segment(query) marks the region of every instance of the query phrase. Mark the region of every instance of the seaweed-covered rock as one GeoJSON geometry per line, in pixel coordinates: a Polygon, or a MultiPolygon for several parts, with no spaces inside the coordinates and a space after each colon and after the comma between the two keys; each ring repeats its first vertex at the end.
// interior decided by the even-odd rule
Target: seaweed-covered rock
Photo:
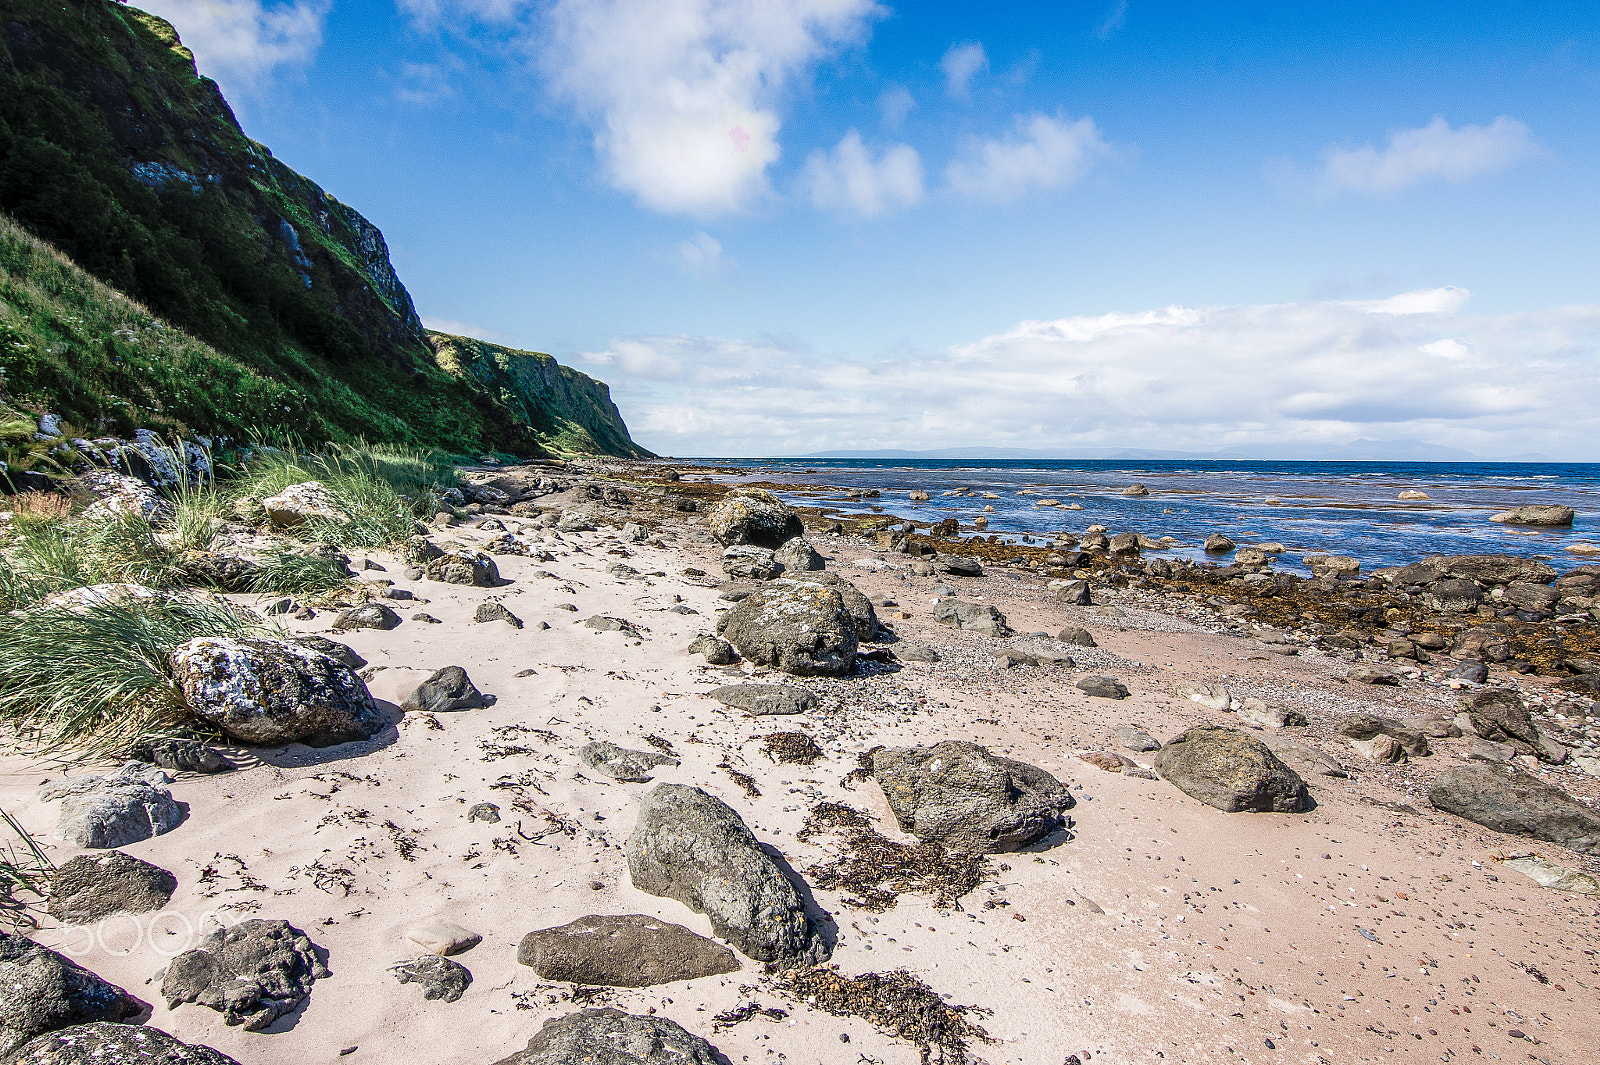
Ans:
{"type": "Polygon", "coordinates": [[[326,485],[317,481],[309,481],[289,486],[277,495],[262,500],[262,505],[271,523],[282,528],[296,528],[314,519],[337,523],[349,520],[347,514],[339,508],[336,498],[326,485]]]}
{"type": "Polygon", "coordinates": [[[252,919],[208,934],[199,947],[180,953],[167,967],[161,989],[169,1010],[183,1003],[197,1003],[221,1012],[228,1026],[241,1025],[248,1031],[261,1031],[281,1016],[295,1010],[310,995],[314,981],[330,975],[309,938],[283,920],[252,919]]]}
{"type": "Polygon", "coordinates": [[[84,924],[117,913],[141,914],[161,909],[170,899],[176,887],[176,878],[168,870],[120,852],[113,851],[102,854],[78,856],[55,868],[51,881],[49,911],[52,916],[67,924],[84,924]]]}
{"type": "Polygon", "coordinates": [[[680,764],[679,760],[662,754],[628,749],[603,741],[596,741],[585,745],[579,752],[580,759],[588,767],[605,776],[619,781],[641,783],[651,781],[650,773],[656,766],[667,765],[676,766],[680,764]]]}
{"type": "Polygon", "coordinates": [[[634,887],[653,895],[675,899],[708,916],[716,933],[745,955],[779,968],[816,964],[830,953],[808,919],[798,892],[775,861],[762,849],[739,815],[722,801],[695,787],[659,784],[643,797],[636,827],[624,846],[634,887]]]}
{"type": "Polygon", "coordinates": [[[1435,807],[1499,832],[1553,842],[1581,853],[1600,856],[1600,815],[1565,791],[1512,764],[1490,764],[1475,762],[1449,768],[1435,777],[1428,799],[1435,807]]]}
{"type": "Polygon", "coordinates": [[[46,1033],[28,1042],[3,1059],[5,1065],[240,1065],[236,1060],[207,1046],[188,1044],[158,1029],[145,1025],[97,1021],[46,1033]]]}
{"type": "Polygon", "coordinates": [[[294,742],[323,746],[369,738],[386,727],[388,721],[373,701],[364,682],[347,667],[328,656],[286,640],[202,637],[183,644],[170,655],[170,667],[186,704],[193,714],[215,725],[236,741],[257,746],[273,746],[294,742]]]}
{"type": "Polygon", "coordinates": [[[633,1015],[611,1008],[593,1008],[549,1020],[523,1050],[494,1064],[499,1065],[677,1065],[721,1065],[723,1060],[712,1045],[665,1017],[633,1015]]]}
{"type": "Polygon", "coordinates": [[[457,585],[485,587],[499,587],[502,582],[495,559],[483,552],[462,548],[438,555],[423,564],[424,575],[430,580],[457,585]]]}
{"type": "Polygon", "coordinates": [[[1310,797],[1303,780],[1259,740],[1239,730],[1212,726],[1193,727],[1168,741],[1153,758],[1160,774],[1188,795],[1224,811],[1297,812],[1310,808],[1310,797]]]}
{"type": "Polygon", "coordinates": [[[799,516],[769,491],[753,488],[734,488],[720,501],[707,517],[707,525],[717,540],[726,547],[743,543],[775,550],[788,540],[803,535],[804,529],[799,516]]]}
{"type": "Polygon", "coordinates": [[[43,1033],[98,1021],[119,1021],[141,1012],[141,1005],[127,993],[57,953],[39,945],[26,937],[0,932],[0,1023],[0,1055],[5,1055],[43,1033]]]}
{"type": "Polygon", "coordinates": [[[472,981],[471,972],[459,963],[437,954],[426,954],[390,967],[390,971],[402,984],[417,983],[423,988],[425,1000],[458,1001],[472,981]]]}
{"type": "Polygon", "coordinates": [[[462,667],[453,665],[442,668],[432,674],[402,700],[401,708],[408,711],[434,713],[486,708],[491,703],[476,687],[462,667]]]}
{"type": "Polygon", "coordinates": [[[518,962],[534,969],[544,980],[617,987],[643,987],[739,971],[740,963],[731,950],[684,927],[649,916],[635,914],[622,916],[584,916],[566,925],[529,932],[518,945],[518,962]]]}
{"type": "Polygon", "coordinates": [[[1075,805],[1070,793],[1053,775],[1034,766],[995,755],[982,746],[950,739],[930,747],[886,748],[870,752],[870,772],[881,788],[902,829],[922,840],[971,853],[1015,851],[1048,835],[1062,825],[1065,812],[1075,805]]]}
{"type": "Polygon", "coordinates": [[[746,660],[797,675],[842,675],[853,669],[858,645],[858,629],[839,592],[813,583],[765,587],[749,595],[720,618],[716,629],[746,660]]]}

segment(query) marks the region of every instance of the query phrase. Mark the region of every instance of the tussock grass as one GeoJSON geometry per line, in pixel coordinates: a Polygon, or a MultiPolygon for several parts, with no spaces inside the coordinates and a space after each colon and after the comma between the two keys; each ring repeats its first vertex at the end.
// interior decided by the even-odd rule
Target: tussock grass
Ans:
{"type": "Polygon", "coordinates": [[[251,589],[262,594],[311,595],[329,592],[345,586],[351,579],[343,563],[319,555],[303,554],[288,550],[277,550],[262,561],[251,589]]]}
{"type": "Polygon", "coordinates": [[[19,933],[38,925],[31,911],[46,899],[54,866],[34,839],[6,810],[0,808],[0,819],[17,837],[20,844],[8,843],[0,854],[0,919],[10,924],[13,932],[19,933]]]}
{"type": "Polygon", "coordinates": [[[122,750],[141,734],[182,724],[189,717],[166,667],[169,653],[188,640],[203,636],[282,635],[270,622],[208,599],[179,595],[152,600],[73,606],[42,606],[0,615],[0,720],[10,724],[21,747],[41,753],[68,753],[80,757],[111,754],[122,750]]]}

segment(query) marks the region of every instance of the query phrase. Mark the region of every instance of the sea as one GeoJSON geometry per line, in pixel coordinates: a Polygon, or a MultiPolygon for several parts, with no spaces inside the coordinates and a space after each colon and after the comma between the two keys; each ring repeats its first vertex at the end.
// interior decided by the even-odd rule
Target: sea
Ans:
{"type": "Polygon", "coordinates": [[[837,508],[842,513],[881,512],[929,522],[955,516],[968,536],[973,517],[988,516],[987,534],[1018,543],[1051,539],[1057,531],[1078,532],[1093,524],[1181,541],[1165,557],[1207,558],[1202,541],[1220,531],[1241,545],[1276,541],[1287,547],[1279,568],[1299,569],[1302,555],[1317,553],[1343,554],[1360,559],[1364,569],[1401,565],[1435,554],[1511,554],[1541,559],[1560,570],[1600,562],[1600,555],[1583,555],[1585,545],[1600,551],[1600,464],[1549,463],[1289,462],[1230,460],[905,460],[783,458],[779,459],[697,459],[692,462],[740,471],[717,479],[738,483],[761,481],[827,486],[825,493],[780,493],[794,503],[837,508]],[[1525,504],[1566,504],[1578,512],[1570,528],[1538,529],[1493,523],[1489,516],[1525,504]],[[878,489],[881,498],[848,501],[843,493],[852,489],[878,489]],[[1125,497],[1121,490],[1137,483],[1149,488],[1149,496],[1125,497]],[[1082,510],[1037,506],[1042,498],[1082,506],[1082,510]],[[1406,490],[1424,492],[1426,500],[1398,500],[1406,490]],[[913,489],[929,493],[927,503],[908,500],[913,489]],[[945,496],[960,487],[975,495],[945,496]]]}

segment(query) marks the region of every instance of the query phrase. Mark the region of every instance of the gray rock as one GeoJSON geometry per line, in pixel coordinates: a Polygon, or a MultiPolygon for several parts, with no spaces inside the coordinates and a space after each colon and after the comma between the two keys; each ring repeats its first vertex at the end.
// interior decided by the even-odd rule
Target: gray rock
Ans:
{"type": "Polygon", "coordinates": [[[935,649],[927,645],[913,642],[905,642],[895,645],[894,650],[895,656],[901,660],[929,663],[936,663],[941,661],[941,657],[935,649]]]}
{"type": "Polygon", "coordinates": [[[402,985],[413,983],[421,985],[426,1000],[440,1000],[449,1003],[458,1001],[472,981],[471,972],[459,963],[437,954],[429,953],[392,966],[388,969],[402,985]]]}
{"type": "Polygon", "coordinates": [[[1465,579],[1450,579],[1438,581],[1429,586],[1423,597],[1424,604],[1428,609],[1445,613],[1465,613],[1475,609],[1482,598],[1482,592],[1476,581],[1465,579]]]}
{"type": "Polygon", "coordinates": [[[1259,738],[1290,768],[1303,775],[1315,775],[1336,778],[1348,778],[1349,773],[1338,760],[1313,747],[1296,742],[1278,733],[1267,732],[1259,738]]]}
{"type": "Polygon", "coordinates": [[[1442,578],[1458,578],[1479,581],[1489,584],[1508,584],[1520,581],[1543,584],[1553,583],[1559,575],[1555,569],[1540,561],[1511,555],[1459,555],[1455,556],[1432,556],[1425,558],[1421,564],[1429,567],[1442,578]]]}
{"type": "Polygon", "coordinates": [[[664,1017],[633,1015],[611,1008],[593,1008],[549,1020],[523,1050],[494,1064],[499,1065],[724,1065],[724,1060],[711,1044],[664,1017]]]}
{"type": "Polygon", "coordinates": [[[424,575],[430,580],[463,586],[496,587],[503,583],[498,570],[497,564],[492,556],[479,551],[462,548],[441,555],[426,562],[424,566],[424,575]]]}
{"type": "Polygon", "coordinates": [[[1459,660],[1449,674],[1449,678],[1463,680],[1476,684],[1484,684],[1488,679],[1488,667],[1481,662],[1470,660],[1459,660]]]}
{"type": "Polygon", "coordinates": [[[711,665],[728,665],[737,661],[738,657],[731,645],[726,641],[710,635],[702,635],[695,638],[687,649],[689,654],[703,654],[707,663],[711,665]]]}
{"type": "Polygon", "coordinates": [[[1093,648],[1098,646],[1096,640],[1088,630],[1080,627],[1069,627],[1061,630],[1057,637],[1058,641],[1072,645],[1093,648]]]}
{"type": "Polygon", "coordinates": [[[795,675],[844,675],[854,668],[859,631],[838,590],[812,584],[778,585],[753,593],[722,616],[717,625],[718,634],[726,638],[742,657],[757,665],[771,667],[795,675]]]}
{"type": "Polygon", "coordinates": [[[176,879],[173,874],[155,865],[116,851],[101,854],[78,856],[55,868],[51,879],[49,913],[65,924],[84,924],[118,913],[141,914],[161,909],[166,905],[176,887],[176,879]]]}
{"type": "Polygon", "coordinates": [[[1474,737],[1468,755],[1469,760],[1494,763],[1509,763],[1519,754],[1517,748],[1505,744],[1474,737]]]}
{"type": "Polygon", "coordinates": [[[775,560],[791,573],[798,573],[825,570],[825,561],[808,540],[802,537],[796,537],[783,544],[775,553],[775,560]]]}
{"type": "Polygon", "coordinates": [[[805,688],[783,684],[744,683],[723,686],[708,692],[708,696],[726,705],[741,709],[754,716],[785,715],[802,713],[814,707],[817,701],[815,695],[805,688]]]}
{"type": "Polygon", "coordinates": [[[579,510],[569,510],[563,512],[553,525],[557,531],[567,533],[593,531],[596,527],[596,519],[586,512],[579,510]]]}
{"type": "Polygon", "coordinates": [[[1004,614],[992,605],[974,603],[953,599],[941,599],[934,605],[934,621],[960,629],[997,637],[1010,636],[1011,632],[1004,614]]]}
{"type": "Polygon", "coordinates": [[[660,765],[678,766],[680,761],[663,754],[621,748],[606,741],[595,741],[580,748],[579,757],[585,765],[603,775],[619,781],[642,783],[651,781],[650,771],[660,765]]]}
{"type": "Polygon", "coordinates": [[[1517,692],[1511,689],[1487,688],[1472,692],[1462,699],[1462,708],[1467,715],[1474,733],[1483,739],[1508,744],[1524,754],[1538,754],[1540,747],[1540,735],[1517,692]]]}
{"type": "Polygon", "coordinates": [[[640,572],[635,568],[620,562],[614,562],[607,565],[606,574],[624,580],[630,580],[640,577],[640,572]]]}
{"type": "Polygon", "coordinates": [[[413,712],[438,713],[485,708],[493,702],[478,690],[462,667],[451,665],[436,671],[404,698],[400,705],[402,709],[413,712]]]}
{"type": "Polygon", "coordinates": [[[1555,527],[1572,525],[1575,517],[1575,510],[1569,506],[1555,505],[1526,504],[1509,511],[1494,514],[1489,521],[1500,523],[1555,527]]]}
{"type": "Polygon", "coordinates": [[[218,751],[197,741],[173,737],[146,736],[134,741],[125,752],[127,758],[149,763],[174,772],[191,772],[209,774],[227,771],[234,768],[232,763],[218,751]]]}
{"type": "Polygon", "coordinates": [[[952,849],[976,853],[1013,851],[1045,837],[1062,825],[1064,813],[1075,805],[1069,793],[1058,780],[1040,768],[992,754],[985,747],[953,739],[930,747],[887,748],[869,752],[870,772],[883,791],[902,829],[923,840],[942,844],[952,849]]]}
{"type": "Polygon", "coordinates": [[[1093,698],[1121,699],[1129,697],[1129,690],[1117,678],[1101,675],[1092,675],[1081,678],[1075,686],[1093,698]]]}
{"type": "Polygon", "coordinates": [[[388,726],[387,719],[373,701],[364,682],[347,667],[332,658],[289,641],[204,637],[183,644],[168,656],[172,673],[190,713],[216,726],[237,742],[261,746],[274,746],[294,742],[323,746],[369,738],[388,726]]]}
{"type": "Polygon", "coordinates": [[[724,546],[745,545],[776,549],[789,540],[803,535],[804,529],[800,518],[792,509],[767,490],[751,488],[734,488],[716,505],[707,517],[706,524],[713,536],[724,546]]]}
{"type": "Polygon", "coordinates": [[[1600,815],[1569,794],[1512,764],[1498,765],[1471,763],[1446,769],[1435,778],[1428,797],[1433,806],[1496,831],[1548,841],[1588,855],[1600,855],[1600,815]]]}
{"type": "Polygon", "coordinates": [[[0,1055],[6,1055],[43,1033],[98,1021],[119,1021],[142,1012],[141,1005],[127,993],[57,953],[39,945],[26,937],[0,932],[0,1018],[0,1055]]]}
{"type": "Polygon", "coordinates": [[[368,662],[352,648],[345,644],[317,635],[306,634],[290,637],[291,641],[335,659],[351,670],[358,670],[367,666],[368,662]]]}
{"type": "Polygon", "coordinates": [[[1302,778],[1280,760],[1266,744],[1239,730],[1210,726],[1191,728],[1170,740],[1155,756],[1156,767],[1162,776],[1190,796],[1224,811],[1299,812],[1310,807],[1310,797],[1302,778]]]}
{"type": "Polygon", "coordinates": [[[1236,701],[1234,709],[1239,720],[1255,728],[1272,729],[1305,726],[1307,722],[1306,718],[1297,711],[1270,705],[1260,699],[1251,697],[1236,701]]]}
{"type": "Polygon", "coordinates": [[[872,602],[854,584],[834,573],[826,571],[814,571],[781,578],[777,583],[782,586],[819,586],[832,589],[840,595],[848,612],[855,623],[858,641],[871,641],[880,626],[872,602]]]}
{"type": "Polygon", "coordinates": [[[338,630],[360,629],[391,630],[401,623],[399,615],[390,607],[382,603],[371,602],[347,609],[338,614],[334,622],[334,628],[338,630]]]}
{"type": "Polygon", "coordinates": [[[783,569],[771,550],[750,545],[733,545],[724,550],[722,560],[723,571],[731,578],[756,581],[766,581],[775,578],[783,569]]]}
{"type": "Polygon", "coordinates": [[[1224,553],[1231,550],[1235,547],[1235,543],[1230,537],[1220,533],[1213,533],[1204,542],[1204,550],[1209,553],[1224,553]]]}
{"type": "Polygon", "coordinates": [[[184,1003],[197,1003],[221,1012],[228,1026],[241,1025],[248,1031],[261,1031],[280,1017],[295,1010],[310,995],[314,981],[330,975],[309,938],[283,920],[250,919],[228,928],[218,928],[206,936],[199,947],[180,953],[167,967],[161,987],[169,1011],[184,1003]]]}
{"type": "Polygon", "coordinates": [[[163,785],[171,780],[166,774],[144,763],[132,762],[113,775],[79,777],[40,789],[41,801],[61,800],[54,837],[82,848],[107,849],[125,846],[166,833],[181,824],[185,812],[163,785]]]}
{"type": "Polygon", "coordinates": [[[636,826],[625,845],[633,885],[649,894],[676,899],[710,918],[715,933],[746,955],[780,970],[824,961],[830,952],[807,918],[799,893],[730,806],[697,788],[661,783],[644,796],[636,826]]]}
{"type": "Polygon", "coordinates": [[[615,631],[633,635],[638,635],[632,623],[626,620],[602,615],[594,615],[584,621],[585,627],[599,631],[615,631]]]}
{"type": "Polygon", "coordinates": [[[1395,674],[1383,669],[1371,667],[1356,667],[1346,675],[1351,682],[1368,684],[1378,686],[1399,686],[1400,678],[1395,674]]]}
{"type": "Polygon", "coordinates": [[[38,1036],[2,1059],[5,1065],[240,1065],[236,1060],[206,1046],[188,1044],[158,1029],[145,1025],[98,1021],[62,1029],[38,1036]]]}
{"type": "Polygon", "coordinates": [[[505,622],[515,629],[523,629],[523,621],[501,603],[493,602],[480,604],[475,611],[473,621],[477,623],[505,622]]]}
{"type": "Polygon", "coordinates": [[[1056,591],[1056,599],[1060,602],[1070,605],[1086,606],[1093,605],[1089,583],[1085,580],[1074,580],[1068,582],[1056,591]]]}
{"type": "Polygon", "coordinates": [[[643,526],[633,522],[624,523],[619,537],[625,542],[636,543],[644,541],[648,535],[643,526]]]}
{"type": "Polygon", "coordinates": [[[741,966],[733,951],[682,926],[638,914],[622,916],[586,916],[562,926],[529,932],[520,942],[517,961],[532,968],[545,980],[614,987],[642,987],[736,972],[741,966]]]}
{"type": "Polygon", "coordinates": [[[941,557],[935,564],[938,571],[952,576],[969,577],[981,577],[984,573],[982,566],[977,559],[963,556],[953,555],[941,557]]]}
{"type": "Polygon", "coordinates": [[[1367,714],[1354,714],[1344,719],[1338,726],[1338,732],[1356,741],[1369,741],[1381,734],[1394,739],[1407,756],[1424,756],[1432,753],[1427,737],[1423,732],[1394,719],[1367,714]]]}
{"type": "Polygon", "coordinates": [[[1554,609],[1561,595],[1556,589],[1546,585],[1526,582],[1516,582],[1506,587],[1501,600],[1505,604],[1522,611],[1548,611],[1554,609]]]}
{"type": "Polygon", "coordinates": [[[488,802],[480,802],[469,808],[467,816],[469,823],[481,821],[487,823],[499,823],[501,819],[500,809],[496,804],[488,802]]]}
{"type": "Polygon", "coordinates": [[[1132,726],[1123,725],[1116,728],[1115,733],[1117,740],[1124,748],[1138,752],[1146,752],[1160,750],[1161,743],[1148,733],[1132,726]]]}

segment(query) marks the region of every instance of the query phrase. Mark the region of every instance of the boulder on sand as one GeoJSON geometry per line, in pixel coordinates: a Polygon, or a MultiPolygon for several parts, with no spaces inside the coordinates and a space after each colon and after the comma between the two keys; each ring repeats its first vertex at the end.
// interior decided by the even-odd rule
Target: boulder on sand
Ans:
{"type": "Polygon", "coordinates": [[[633,886],[651,895],[672,898],[709,917],[714,932],[745,955],[779,970],[817,964],[830,953],[806,914],[800,895],[776,862],[761,847],[735,810],[698,788],[659,783],[642,799],[636,827],[624,845],[633,886]]]}
{"type": "Polygon", "coordinates": [[[1011,634],[1005,615],[992,605],[973,603],[944,597],[935,604],[934,620],[961,630],[972,631],[996,637],[1004,637],[1011,634]]]}
{"type": "Polygon", "coordinates": [[[35,1037],[48,1032],[97,1021],[119,1021],[141,1013],[141,1005],[127,993],[57,953],[25,937],[0,931],[0,1022],[0,1060],[35,1037]]]}
{"type": "Polygon", "coordinates": [[[1014,851],[1046,836],[1062,825],[1064,813],[1075,805],[1070,793],[1055,777],[1036,767],[992,754],[984,747],[964,741],[949,740],[930,747],[882,748],[869,753],[870,773],[879,784],[902,829],[921,839],[970,853],[1014,851]]]}
{"type": "Polygon", "coordinates": [[[1539,755],[1543,748],[1538,731],[1516,690],[1501,688],[1486,688],[1469,693],[1462,701],[1462,707],[1475,734],[1483,739],[1510,745],[1520,753],[1539,755]]]}
{"type": "Polygon", "coordinates": [[[580,760],[588,767],[605,776],[618,781],[638,783],[649,782],[651,770],[662,765],[678,766],[679,760],[663,754],[627,749],[605,741],[595,741],[584,746],[579,752],[580,760]]]}
{"type": "Polygon", "coordinates": [[[747,544],[775,550],[787,541],[804,534],[804,527],[798,515],[769,491],[753,488],[734,488],[720,501],[707,517],[707,525],[715,538],[725,546],[747,544]]]}
{"type": "Polygon", "coordinates": [[[722,686],[705,694],[725,705],[741,709],[754,716],[785,715],[802,713],[816,705],[816,696],[805,688],[783,684],[744,683],[722,686]]]}
{"type": "Polygon", "coordinates": [[[612,1008],[591,1008],[549,1020],[521,1051],[494,1064],[499,1065],[688,1065],[722,1065],[725,1060],[712,1045],[665,1017],[634,1015],[612,1008]]]}
{"type": "Polygon", "coordinates": [[[727,948],[684,927],[649,916],[635,914],[622,916],[587,916],[558,927],[529,932],[518,946],[517,961],[534,969],[542,979],[593,986],[644,987],[735,972],[741,967],[736,955],[727,948]]]}
{"type": "Polygon", "coordinates": [[[1201,726],[1187,730],[1167,742],[1155,756],[1155,766],[1162,776],[1188,795],[1224,811],[1299,812],[1310,807],[1310,797],[1303,780],[1271,751],[1267,745],[1240,730],[1211,726],[1201,726]]]}
{"type": "Polygon", "coordinates": [[[42,787],[38,795],[41,801],[61,800],[54,837],[82,848],[111,849],[146,840],[176,828],[184,819],[183,808],[165,787],[171,781],[165,772],[143,763],[129,762],[121,770],[106,776],[93,775],[74,777],[42,787]]]}
{"type": "Polygon", "coordinates": [[[430,580],[463,586],[498,587],[503,583],[494,557],[479,551],[463,548],[439,555],[423,563],[424,574],[430,580]]]}
{"type": "Polygon", "coordinates": [[[776,559],[773,551],[766,548],[740,544],[728,547],[724,550],[722,558],[722,569],[731,578],[758,581],[766,581],[776,577],[784,568],[776,559]]]}
{"type": "Polygon", "coordinates": [[[795,571],[778,579],[778,584],[786,586],[797,586],[808,585],[828,588],[838,593],[855,624],[858,641],[869,641],[877,634],[879,623],[872,601],[852,583],[837,574],[820,569],[804,572],[795,571]]]}
{"type": "Polygon", "coordinates": [[[248,1031],[262,1031],[280,1017],[295,1010],[310,994],[314,981],[330,975],[309,938],[283,920],[249,919],[227,928],[214,929],[196,948],[182,952],[170,962],[163,977],[162,990],[169,1011],[184,1003],[197,1003],[221,1012],[228,1026],[241,1025],[248,1031]]]}
{"type": "Polygon", "coordinates": [[[451,665],[436,671],[403,699],[401,708],[408,711],[434,713],[486,708],[492,702],[478,690],[462,667],[451,665]]]}
{"type": "Polygon", "coordinates": [[[98,1021],[77,1025],[40,1035],[2,1059],[6,1065],[240,1065],[236,1060],[204,1045],[188,1044],[156,1028],[145,1025],[98,1021]]]}
{"type": "Polygon", "coordinates": [[[165,869],[118,851],[78,856],[55,868],[51,878],[49,914],[65,924],[85,924],[118,913],[141,914],[161,909],[170,899],[176,887],[176,877],[165,869]]]}
{"type": "Polygon", "coordinates": [[[1600,856],[1600,815],[1565,791],[1512,764],[1475,762],[1453,767],[1438,774],[1429,793],[1429,802],[1435,807],[1500,832],[1552,842],[1584,854],[1600,856]]]}
{"type": "Polygon", "coordinates": [[[748,661],[795,675],[844,675],[854,667],[858,643],[857,625],[838,591],[814,583],[770,586],[751,593],[719,619],[716,630],[748,661]]]}

